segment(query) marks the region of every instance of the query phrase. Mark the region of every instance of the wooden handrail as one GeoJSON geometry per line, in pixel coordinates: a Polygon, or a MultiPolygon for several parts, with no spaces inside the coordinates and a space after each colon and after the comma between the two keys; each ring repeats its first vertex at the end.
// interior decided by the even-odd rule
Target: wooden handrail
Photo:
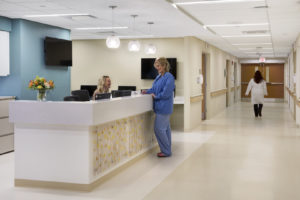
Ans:
{"type": "Polygon", "coordinates": [[[190,97],[190,103],[192,103],[201,102],[203,99],[203,95],[198,95],[196,96],[190,97]]]}
{"type": "Polygon", "coordinates": [[[210,93],[211,97],[215,97],[223,95],[227,93],[227,89],[222,89],[220,90],[214,91],[210,93]]]}

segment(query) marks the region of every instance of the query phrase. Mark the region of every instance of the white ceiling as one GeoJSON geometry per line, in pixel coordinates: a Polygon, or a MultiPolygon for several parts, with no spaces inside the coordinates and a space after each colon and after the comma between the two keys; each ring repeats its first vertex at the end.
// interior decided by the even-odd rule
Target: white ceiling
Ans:
{"type": "Polygon", "coordinates": [[[200,0],[87,0],[0,0],[0,15],[12,18],[21,18],[65,28],[71,29],[71,35],[72,39],[103,39],[111,34],[111,30],[77,30],[74,28],[95,27],[104,27],[111,26],[112,21],[110,5],[114,5],[118,6],[114,11],[114,26],[128,26],[128,29],[114,30],[116,34],[125,38],[135,37],[140,38],[147,38],[152,37],[156,38],[171,37],[195,36],[223,50],[241,58],[245,58],[258,57],[258,53],[266,57],[286,57],[291,50],[293,44],[300,32],[300,0],[272,0],[232,3],[203,4],[189,5],[178,5],[179,9],[175,9],[170,2],[176,3],[194,1],[202,1],[200,0]],[[38,14],[88,14],[94,17],[80,19],[73,17],[48,17],[30,18],[24,16],[38,14]],[[232,27],[210,27],[206,30],[199,24],[210,25],[268,23],[267,25],[263,25],[232,27]],[[138,15],[135,21],[135,32],[133,29],[133,13],[138,15]],[[252,37],[258,34],[269,34],[272,36],[256,37],[252,37]],[[235,36],[242,35],[245,37],[232,37],[224,38],[221,36],[235,36]],[[151,31],[147,22],[155,22],[151,27],[151,31]],[[268,8],[253,8],[258,6],[268,6],[268,8]]]}

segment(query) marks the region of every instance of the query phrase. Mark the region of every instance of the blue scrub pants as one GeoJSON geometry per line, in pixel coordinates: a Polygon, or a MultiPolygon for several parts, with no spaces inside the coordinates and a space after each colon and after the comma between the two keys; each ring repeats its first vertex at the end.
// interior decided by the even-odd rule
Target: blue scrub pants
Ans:
{"type": "Polygon", "coordinates": [[[170,115],[168,115],[156,114],[154,125],[154,130],[158,143],[160,147],[161,152],[167,156],[171,156],[172,152],[171,151],[171,132],[169,118],[170,120],[170,115]]]}

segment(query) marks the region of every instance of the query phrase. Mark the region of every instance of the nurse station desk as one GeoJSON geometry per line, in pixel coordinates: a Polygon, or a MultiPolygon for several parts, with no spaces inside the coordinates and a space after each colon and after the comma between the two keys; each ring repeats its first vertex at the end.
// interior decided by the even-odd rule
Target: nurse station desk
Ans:
{"type": "Polygon", "coordinates": [[[153,132],[153,124],[152,99],[151,95],[137,95],[137,96],[117,98],[108,100],[81,102],[66,102],[52,101],[43,102],[35,101],[11,101],[9,105],[9,110],[10,122],[14,123],[15,141],[15,186],[45,187],[60,188],[80,190],[91,190],[107,177],[120,169],[139,157],[143,155],[157,144],[153,132]]]}

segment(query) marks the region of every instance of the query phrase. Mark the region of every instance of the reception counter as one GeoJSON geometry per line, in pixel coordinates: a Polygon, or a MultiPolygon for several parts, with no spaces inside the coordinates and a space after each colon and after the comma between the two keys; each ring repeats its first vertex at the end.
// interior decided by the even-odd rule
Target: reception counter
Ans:
{"type": "Polygon", "coordinates": [[[96,186],[101,181],[121,167],[129,163],[155,146],[156,142],[153,132],[153,124],[152,99],[150,95],[137,96],[98,101],[80,102],[62,102],[14,101],[9,103],[10,122],[14,122],[15,142],[15,186],[36,186],[85,190],[89,190],[96,186]]]}

